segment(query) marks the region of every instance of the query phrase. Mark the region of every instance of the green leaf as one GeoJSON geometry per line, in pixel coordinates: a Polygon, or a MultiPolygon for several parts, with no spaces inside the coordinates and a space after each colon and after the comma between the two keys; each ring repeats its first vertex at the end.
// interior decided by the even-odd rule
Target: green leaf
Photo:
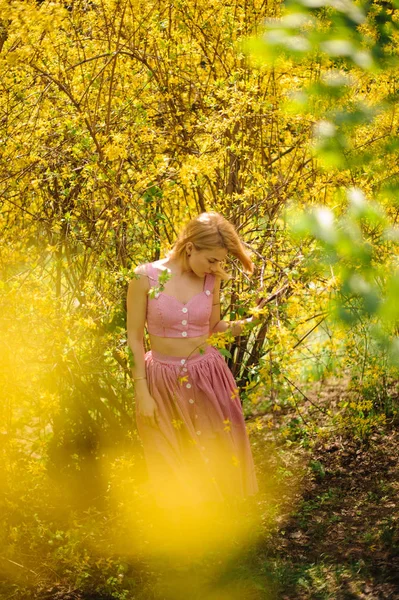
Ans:
{"type": "Polygon", "coordinates": [[[232,358],[232,356],[230,352],[227,349],[223,348],[218,348],[219,352],[224,356],[230,358],[232,358]]]}

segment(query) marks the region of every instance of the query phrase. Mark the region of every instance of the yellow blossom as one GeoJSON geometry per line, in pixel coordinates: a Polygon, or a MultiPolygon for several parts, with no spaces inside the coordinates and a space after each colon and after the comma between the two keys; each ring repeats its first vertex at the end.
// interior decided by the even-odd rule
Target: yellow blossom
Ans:
{"type": "Polygon", "coordinates": [[[232,455],[232,461],[233,465],[237,467],[239,466],[240,462],[236,455],[232,455]]]}
{"type": "Polygon", "coordinates": [[[223,421],[223,422],[225,425],[224,430],[226,431],[230,431],[231,429],[231,423],[229,419],[228,418],[223,421]]]}
{"type": "Polygon", "coordinates": [[[239,398],[239,392],[238,388],[234,388],[234,389],[231,395],[231,399],[234,400],[238,398],[239,398]]]}

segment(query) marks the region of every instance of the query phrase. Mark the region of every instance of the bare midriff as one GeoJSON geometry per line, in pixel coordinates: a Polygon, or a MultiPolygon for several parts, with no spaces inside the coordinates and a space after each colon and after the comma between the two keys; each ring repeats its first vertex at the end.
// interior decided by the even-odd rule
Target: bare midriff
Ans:
{"type": "Polygon", "coordinates": [[[205,350],[208,345],[206,342],[210,334],[197,337],[189,338],[183,340],[178,338],[162,337],[149,334],[151,349],[162,354],[177,357],[182,357],[186,358],[200,354],[200,349],[205,350]]]}

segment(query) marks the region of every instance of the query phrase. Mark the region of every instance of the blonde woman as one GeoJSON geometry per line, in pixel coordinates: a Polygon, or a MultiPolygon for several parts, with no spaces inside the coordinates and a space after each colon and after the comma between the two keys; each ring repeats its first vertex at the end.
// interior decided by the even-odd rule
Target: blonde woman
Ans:
{"type": "Polygon", "coordinates": [[[201,214],[189,222],[166,257],[154,262],[137,266],[135,270],[136,277],[129,284],[127,303],[128,342],[134,357],[133,375],[135,386],[137,428],[142,441],[149,478],[158,505],[163,507],[169,505],[221,501],[252,496],[258,492],[258,486],[253,460],[235,380],[221,353],[206,341],[211,333],[229,330],[236,336],[240,334],[246,321],[253,322],[253,318],[231,322],[220,320],[220,281],[230,277],[220,268],[229,253],[237,258],[247,273],[253,273],[253,265],[233,225],[218,213],[210,212],[201,214]],[[152,350],[144,354],[143,336],[146,321],[152,350]]]}

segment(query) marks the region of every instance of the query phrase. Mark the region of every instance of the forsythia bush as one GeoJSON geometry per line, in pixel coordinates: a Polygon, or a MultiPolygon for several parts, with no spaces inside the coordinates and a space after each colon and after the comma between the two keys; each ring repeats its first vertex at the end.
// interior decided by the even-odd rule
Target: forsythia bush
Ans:
{"type": "MultiPolygon", "coordinates": [[[[134,424],[134,407],[125,326],[125,294],[135,265],[159,258],[170,247],[181,224],[204,210],[218,210],[234,223],[253,256],[256,267],[252,280],[240,273],[239,266],[230,259],[231,281],[222,286],[222,317],[231,320],[252,313],[261,315],[261,324],[235,339],[220,335],[211,337],[233,371],[251,430],[272,427],[277,414],[304,401],[298,390],[332,375],[347,374],[353,397],[330,419],[335,426],[361,438],[396,414],[394,345],[397,332],[396,279],[398,122],[396,106],[398,10],[373,2],[366,17],[353,28],[353,41],[321,39],[335,23],[333,6],[326,3],[311,9],[300,6],[301,16],[286,20],[279,2],[223,0],[112,0],[75,2],[0,0],[0,438],[1,474],[4,487],[0,510],[8,517],[0,530],[5,559],[34,567],[39,553],[49,565],[44,577],[57,566],[80,587],[89,582],[87,548],[77,540],[83,528],[89,540],[96,538],[99,516],[115,487],[121,461],[127,460],[133,475],[129,494],[140,487],[140,469],[128,461],[134,450],[140,463],[140,445],[134,424]],[[300,236],[291,235],[292,207],[301,212],[310,206],[323,207],[311,219],[295,221],[300,236]],[[379,346],[370,346],[379,321],[386,327],[379,346]],[[57,510],[66,489],[65,508],[74,507],[70,518],[57,510]],[[378,63],[380,46],[390,58],[385,68],[378,63]],[[255,309],[258,297],[272,297],[264,309],[255,309]],[[378,199],[382,212],[366,208],[373,197],[378,199]],[[265,34],[267,26],[275,30],[272,39],[265,34]],[[369,56],[376,69],[365,68],[369,56]]],[[[97,564],[105,591],[123,599],[124,565],[117,565],[118,578],[113,580],[114,562],[100,557],[97,564]]],[[[98,535],[112,555],[107,523],[98,535]]]]}

